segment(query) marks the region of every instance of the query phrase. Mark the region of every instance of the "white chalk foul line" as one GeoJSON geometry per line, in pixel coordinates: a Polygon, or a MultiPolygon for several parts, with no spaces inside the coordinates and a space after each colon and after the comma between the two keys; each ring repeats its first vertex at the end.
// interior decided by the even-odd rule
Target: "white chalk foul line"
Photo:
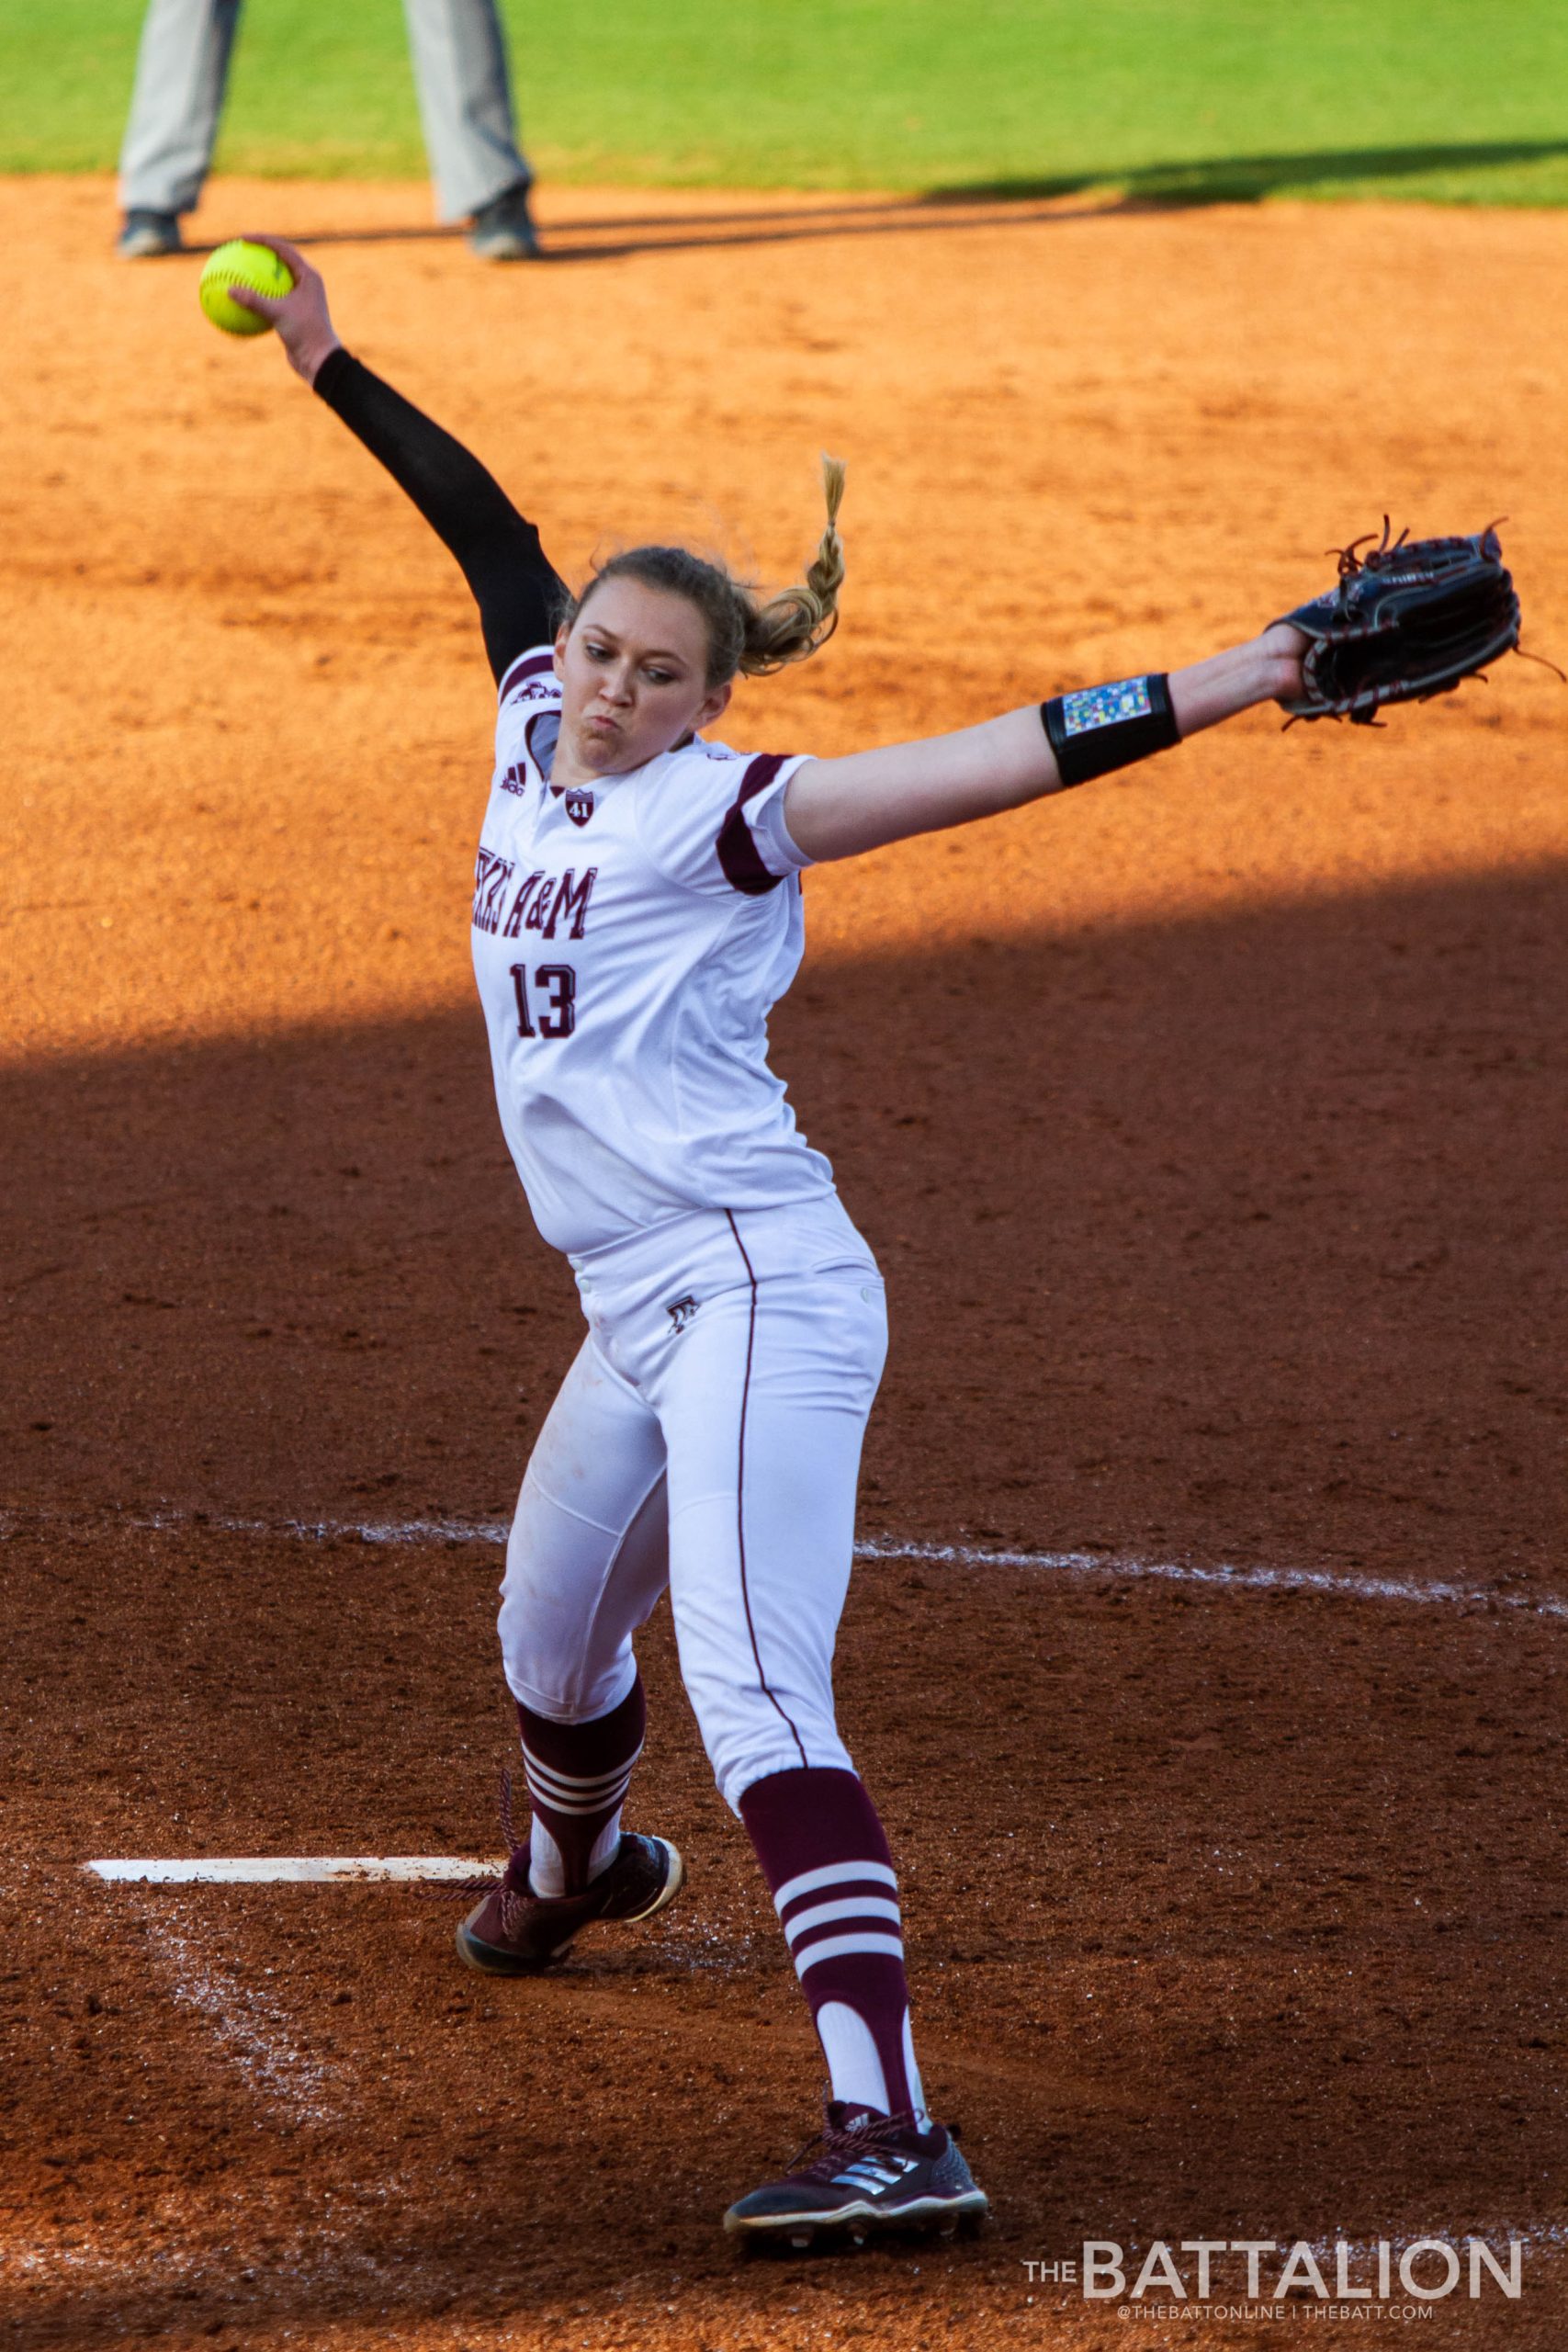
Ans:
{"type": "Polygon", "coordinates": [[[96,1859],[80,1867],[104,1881],[138,1883],[201,1884],[389,1881],[410,1882],[459,1882],[497,1872],[503,1864],[448,1856],[354,1857],[261,1857],[184,1859],[96,1859]]]}
{"type": "Polygon", "coordinates": [[[1500,1592],[1450,1582],[1367,1577],[1350,1572],[1224,1564],[1205,1566],[1192,1563],[1151,1561],[1088,1554],[988,1551],[952,1545],[857,1544],[857,1558],[926,1561],[937,1564],[1092,1575],[1113,1579],[1159,1579],[1222,1589],[1323,1593],[1345,1599],[1515,1611],[1557,1620],[1568,1620],[1568,1600],[1547,1595],[1500,1592]]]}
{"type": "MultiPolygon", "coordinates": [[[[1238,1564],[1202,1565],[1077,1552],[1000,1551],[968,1545],[864,1541],[854,1545],[855,1558],[870,1561],[906,1561],[977,1569],[1005,1569],[1129,1580],[1160,1580],[1223,1589],[1316,1592],[1340,1599],[1510,1611],[1568,1622],[1568,1600],[1550,1595],[1502,1592],[1450,1582],[1362,1576],[1354,1572],[1238,1564]]],[[[223,1522],[228,1532],[287,1532],[321,1541],[351,1536],[368,1544],[397,1545],[433,1541],[504,1545],[510,1530],[505,1524],[411,1520],[382,1521],[296,1521],[267,1530],[259,1522],[223,1522]]]]}
{"type": "MultiPolygon", "coordinates": [[[[1568,1599],[1546,1593],[1509,1591],[1451,1581],[1372,1576],[1350,1571],[1236,1563],[1208,1565],[1095,1553],[990,1549],[960,1544],[881,1542],[874,1539],[855,1544],[855,1558],[867,1561],[922,1563],[986,1571],[1000,1569],[1126,1582],[1154,1580],[1223,1590],[1316,1594],[1346,1600],[1447,1607],[1568,1622],[1568,1599]]],[[[345,1538],[374,1545],[401,1546],[437,1542],[451,1545],[504,1546],[510,1531],[506,1524],[419,1518],[394,1521],[295,1520],[278,1521],[157,1511],[144,1516],[126,1516],[120,1523],[152,1531],[207,1529],[218,1533],[324,1542],[345,1538]]],[[[0,1510],[0,1532],[69,1518],[69,1514],[0,1510]]]]}

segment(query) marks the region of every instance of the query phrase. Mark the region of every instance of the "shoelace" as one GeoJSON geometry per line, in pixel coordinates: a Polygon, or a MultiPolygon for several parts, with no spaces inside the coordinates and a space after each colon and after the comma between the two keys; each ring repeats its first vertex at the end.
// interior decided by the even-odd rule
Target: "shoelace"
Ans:
{"type": "Polygon", "coordinates": [[[513,1782],[511,1769],[503,1769],[500,1776],[499,1817],[509,1857],[507,1868],[500,1873],[480,1875],[458,1882],[446,1882],[419,1890],[426,1898],[440,1901],[473,1900],[501,1890],[503,1929],[510,1934],[517,1923],[522,1899],[510,1882],[511,1866],[522,1856],[526,1869],[527,1840],[519,1841],[515,1832],[513,1802],[513,1782]]]}
{"type": "Polygon", "coordinates": [[[849,2164],[881,2151],[899,2153],[897,2143],[919,2131],[919,2121],[911,2110],[900,2114],[872,2118],[854,2125],[838,2125],[826,2119],[820,2132],[799,2149],[785,2167],[785,2177],[810,2181],[830,2181],[849,2164]]]}
{"type": "Polygon", "coordinates": [[[521,1861],[521,1875],[526,1883],[529,1849],[529,1838],[517,1839],[513,1805],[513,1776],[509,1767],[500,1774],[499,1807],[500,1822],[508,1851],[508,1863],[502,1872],[423,1887],[419,1891],[430,1900],[471,1900],[499,1892],[501,1898],[501,1923],[503,1935],[512,1936],[520,1925],[525,1898],[513,1882],[513,1868],[521,1861]]]}

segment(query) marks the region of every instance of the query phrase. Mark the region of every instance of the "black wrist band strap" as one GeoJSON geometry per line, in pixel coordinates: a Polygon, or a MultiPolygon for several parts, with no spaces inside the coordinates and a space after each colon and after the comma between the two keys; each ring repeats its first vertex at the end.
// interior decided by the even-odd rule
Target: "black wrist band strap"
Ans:
{"type": "Polygon", "coordinates": [[[1041,705],[1042,720],[1065,788],[1083,783],[1174,745],[1179,739],[1169,695],[1167,673],[1155,673],[1054,698],[1041,705]]]}

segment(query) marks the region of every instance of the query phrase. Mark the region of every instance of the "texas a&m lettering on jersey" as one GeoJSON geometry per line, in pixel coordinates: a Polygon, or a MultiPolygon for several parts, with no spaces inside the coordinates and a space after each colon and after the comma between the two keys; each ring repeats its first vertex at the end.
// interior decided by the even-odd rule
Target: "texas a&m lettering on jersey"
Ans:
{"type": "Polygon", "coordinates": [[[567,924],[566,935],[574,940],[583,939],[588,906],[599,869],[589,867],[579,883],[570,868],[559,878],[547,874],[530,875],[517,893],[504,926],[504,937],[519,937],[524,931],[538,931],[547,940],[555,938],[558,924],[567,924]]]}
{"type": "Polygon", "coordinates": [[[586,868],[580,881],[572,868],[558,876],[536,868],[526,876],[507,905],[507,892],[517,864],[481,844],[477,854],[472,921],[475,930],[514,939],[528,930],[553,940],[563,924],[566,936],[577,942],[583,939],[590,900],[599,868],[586,868]]]}
{"type": "Polygon", "coordinates": [[[499,927],[505,889],[514,871],[514,861],[504,857],[481,843],[477,853],[472,918],[473,927],[493,933],[499,927]]]}

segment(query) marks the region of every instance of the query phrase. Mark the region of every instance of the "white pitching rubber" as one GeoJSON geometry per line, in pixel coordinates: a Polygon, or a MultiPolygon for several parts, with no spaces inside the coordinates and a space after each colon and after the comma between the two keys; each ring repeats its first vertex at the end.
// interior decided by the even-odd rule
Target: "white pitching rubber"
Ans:
{"type": "Polygon", "coordinates": [[[355,1857],[206,1857],[186,1860],[91,1860],[81,1868],[105,1881],[167,1884],[346,1882],[378,1880],[403,1881],[462,1881],[501,1870],[502,1863],[446,1856],[355,1857]]]}

